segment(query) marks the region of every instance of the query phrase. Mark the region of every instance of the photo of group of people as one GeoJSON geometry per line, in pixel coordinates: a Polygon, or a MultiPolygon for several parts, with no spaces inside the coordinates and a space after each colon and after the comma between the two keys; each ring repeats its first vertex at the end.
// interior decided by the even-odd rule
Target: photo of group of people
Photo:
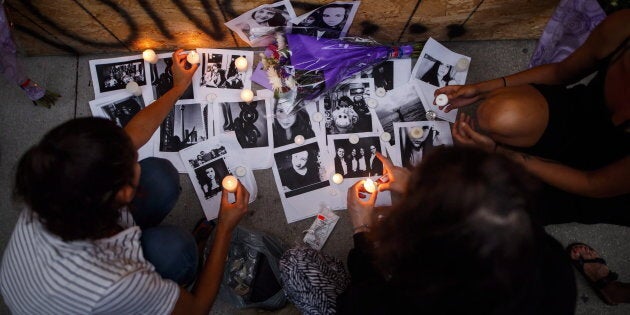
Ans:
{"type": "Polygon", "coordinates": [[[366,101],[373,93],[373,79],[357,79],[350,81],[346,81],[322,96],[319,102],[320,110],[325,113],[325,121],[326,134],[345,134],[363,132],[369,132],[375,130],[374,118],[372,112],[368,106],[366,101]]]}
{"type": "Polygon", "coordinates": [[[112,94],[119,90],[124,90],[127,84],[132,81],[136,82],[141,87],[147,84],[145,64],[144,60],[139,56],[128,56],[130,57],[111,58],[107,59],[93,60],[89,61],[90,68],[93,85],[96,98],[112,94]]]}
{"type": "Polygon", "coordinates": [[[236,55],[210,54],[202,53],[203,60],[200,66],[203,71],[202,72],[200,85],[211,88],[241,89],[244,87],[243,78],[243,73],[238,71],[235,65],[235,60],[242,56],[236,55]],[[227,58],[227,71],[225,65],[224,58],[227,58]]]}
{"type": "Polygon", "coordinates": [[[283,0],[275,3],[262,5],[246,12],[232,20],[225,23],[226,26],[238,34],[240,38],[247,42],[251,47],[263,47],[267,46],[275,41],[275,36],[276,28],[288,26],[290,20],[296,17],[294,10],[289,0],[283,0]]]}
{"type": "Polygon", "coordinates": [[[130,120],[145,106],[142,96],[135,96],[130,94],[119,98],[117,98],[107,102],[101,104],[100,108],[106,116],[109,119],[115,122],[119,127],[125,127],[130,120]]]}
{"type": "Polygon", "coordinates": [[[345,37],[351,25],[359,5],[361,1],[355,1],[349,2],[343,1],[338,1],[325,5],[292,20],[292,33],[297,34],[303,34],[313,36],[318,38],[338,38],[345,37]]]}
{"type": "Polygon", "coordinates": [[[308,144],[288,149],[283,151],[277,150],[274,154],[274,159],[278,172],[282,189],[286,198],[302,194],[330,185],[326,174],[325,165],[322,164],[320,147],[317,142],[311,142],[308,144]]]}
{"type": "MultiPolygon", "coordinates": [[[[152,88],[154,99],[158,99],[168,91],[173,86],[172,59],[172,53],[164,53],[162,54],[158,54],[158,61],[154,64],[149,64],[149,77],[152,88]]],[[[193,88],[191,84],[179,99],[186,100],[194,99],[193,88]]]]}
{"type": "Polygon", "coordinates": [[[370,137],[361,137],[358,143],[353,144],[347,139],[337,139],[333,140],[333,144],[335,152],[334,160],[335,172],[340,174],[347,178],[360,178],[383,175],[383,164],[376,156],[376,152],[382,152],[380,140],[379,136],[372,136],[370,137]]]}

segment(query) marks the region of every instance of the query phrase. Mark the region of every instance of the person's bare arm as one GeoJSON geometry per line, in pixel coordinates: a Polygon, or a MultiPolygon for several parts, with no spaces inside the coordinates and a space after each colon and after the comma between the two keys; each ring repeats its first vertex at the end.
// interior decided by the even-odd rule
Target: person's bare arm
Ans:
{"type": "Polygon", "coordinates": [[[226,259],[231,239],[232,232],[242,217],[247,211],[249,198],[249,194],[243,185],[239,182],[236,192],[235,203],[228,203],[228,192],[224,189],[222,193],[221,204],[216,232],[211,252],[199,276],[198,283],[195,291],[192,293],[180,288],[180,294],[172,314],[207,314],[209,313],[218,293],[223,274],[226,259]]]}
{"type": "Polygon", "coordinates": [[[516,152],[499,146],[496,152],[504,154],[521,164],[531,173],[550,185],[565,191],[579,195],[596,198],[604,198],[617,196],[630,193],[630,157],[625,157],[615,162],[593,171],[584,171],[572,168],[554,161],[545,159],[516,152]]]}
{"type": "Polygon", "coordinates": [[[173,75],[173,87],[157,100],[136,114],[124,128],[127,133],[130,137],[136,149],[138,149],[148,142],[152,135],[163,121],[166,117],[174,105],[186,90],[190,84],[194,73],[198,67],[198,64],[194,64],[190,69],[185,69],[186,59],[186,54],[180,54],[183,50],[179,49],[173,53],[172,57],[173,61],[172,69],[173,75]]]}
{"type": "Polygon", "coordinates": [[[630,9],[625,9],[612,14],[596,27],[584,43],[563,61],[539,66],[504,77],[462,86],[458,85],[443,87],[435,91],[435,95],[446,94],[451,102],[450,106],[445,111],[447,112],[455,108],[466,106],[484,98],[487,93],[505,86],[514,86],[532,83],[554,85],[564,85],[574,83],[596,70],[598,62],[615,50],[630,34],[630,28],[626,25],[630,19],[630,9]]]}

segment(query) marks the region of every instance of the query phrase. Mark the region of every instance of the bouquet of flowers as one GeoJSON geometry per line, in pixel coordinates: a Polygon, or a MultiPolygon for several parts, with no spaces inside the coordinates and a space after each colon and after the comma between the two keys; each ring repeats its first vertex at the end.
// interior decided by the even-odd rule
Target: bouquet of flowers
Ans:
{"type": "Polygon", "coordinates": [[[296,92],[293,111],[300,109],[305,101],[315,99],[341,82],[351,77],[357,73],[392,58],[410,58],[415,51],[419,51],[418,47],[410,45],[396,46],[389,46],[381,45],[373,41],[360,38],[334,39],[318,38],[312,36],[300,34],[288,34],[276,33],[276,45],[270,45],[265,54],[261,53],[263,68],[266,72],[276,97],[291,90],[296,92]]]}

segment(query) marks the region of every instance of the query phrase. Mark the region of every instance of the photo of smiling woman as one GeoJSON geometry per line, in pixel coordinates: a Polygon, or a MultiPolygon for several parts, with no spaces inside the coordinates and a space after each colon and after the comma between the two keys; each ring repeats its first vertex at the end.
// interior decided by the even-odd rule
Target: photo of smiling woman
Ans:
{"type": "Polygon", "coordinates": [[[286,97],[279,98],[274,107],[273,135],[274,147],[278,147],[293,143],[296,136],[301,135],[306,139],[314,138],[315,134],[311,125],[310,119],[307,112],[303,109],[293,113],[290,112],[293,107],[293,101],[294,95],[287,94],[286,97]]]}
{"type": "Polygon", "coordinates": [[[328,179],[323,174],[323,168],[320,164],[320,150],[316,141],[311,143],[274,154],[275,162],[278,169],[278,173],[280,181],[279,185],[284,191],[287,198],[294,196],[303,194],[329,185],[328,179]]]}
{"type": "Polygon", "coordinates": [[[311,13],[299,23],[295,26],[293,33],[306,34],[308,35],[326,38],[339,38],[345,36],[345,35],[353,19],[359,2],[335,2],[321,7],[311,13]]]}

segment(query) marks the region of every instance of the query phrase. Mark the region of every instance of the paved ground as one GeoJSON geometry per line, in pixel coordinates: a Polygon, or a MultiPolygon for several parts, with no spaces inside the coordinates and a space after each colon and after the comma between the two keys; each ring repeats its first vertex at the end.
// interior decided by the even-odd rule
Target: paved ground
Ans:
{"type": "MultiPolygon", "coordinates": [[[[68,57],[56,56],[20,58],[31,78],[60,93],[62,97],[57,106],[51,109],[34,107],[18,87],[4,81],[0,82],[0,186],[5,188],[0,191],[0,252],[5,249],[20,208],[11,201],[12,182],[18,158],[48,130],[66,120],[90,115],[88,102],[93,99],[88,60],[111,57],[100,55],[96,56],[68,57]]],[[[473,58],[467,82],[474,82],[511,73],[526,67],[529,58],[535,47],[535,41],[481,41],[477,42],[454,42],[445,44],[450,48],[473,58]]],[[[599,250],[608,261],[611,268],[619,273],[621,279],[630,283],[630,229],[611,225],[595,225],[566,224],[547,227],[548,231],[566,245],[574,241],[586,242],[599,250]]],[[[255,172],[259,190],[259,198],[252,206],[251,214],[244,219],[243,225],[277,236],[289,244],[295,244],[301,240],[303,231],[311,224],[311,218],[291,224],[286,223],[270,169],[255,172]]],[[[187,175],[181,175],[183,193],[174,211],[170,214],[165,223],[178,225],[190,229],[203,214],[187,175]]],[[[577,314],[630,314],[630,305],[612,307],[603,304],[578,274],[578,291],[577,314]]],[[[339,211],[341,219],[323,250],[344,260],[351,245],[351,229],[345,211],[339,211]]],[[[219,301],[213,310],[212,314],[257,314],[254,310],[238,311],[219,301]]],[[[275,314],[297,314],[296,309],[289,306],[275,314]]],[[[4,304],[0,302],[0,314],[10,314],[4,304]]]]}

